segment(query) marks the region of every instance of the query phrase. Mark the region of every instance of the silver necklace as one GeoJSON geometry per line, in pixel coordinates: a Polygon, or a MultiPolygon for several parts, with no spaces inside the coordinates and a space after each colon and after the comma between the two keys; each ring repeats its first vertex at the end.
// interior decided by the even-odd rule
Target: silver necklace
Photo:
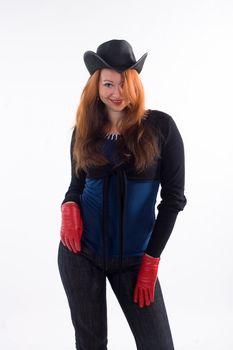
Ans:
{"type": "Polygon", "coordinates": [[[108,133],[105,135],[105,138],[112,140],[117,140],[119,135],[120,135],[120,133],[114,132],[110,133],[112,132],[108,133]]]}

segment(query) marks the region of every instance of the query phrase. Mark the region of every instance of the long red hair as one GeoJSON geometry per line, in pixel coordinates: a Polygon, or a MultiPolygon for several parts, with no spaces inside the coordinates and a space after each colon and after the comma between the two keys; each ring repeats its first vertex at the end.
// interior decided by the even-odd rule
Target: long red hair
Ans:
{"type": "MultiPolygon", "coordinates": [[[[122,161],[133,157],[136,169],[139,171],[150,165],[159,154],[156,135],[151,130],[144,121],[147,117],[147,113],[145,110],[145,104],[144,89],[137,71],[132,68],[122,73],[123,83],[122,93],[125,100],[129,101],[128,105],[125,109],[124,117],[118,122],[118,129],[123,137],[118,145],[122,157],[122,161]]],[[[99,90],[100,69],[90,77],[85,86],[82,93],[76,116],[75,129],[75,139],[73,151],[73,158],[75,162],[75,167],[77,174],[80,169],[86,170],[89,167],[105,165],[109,162],[101,152],[101,148],[108,123],[108,117],[106,113],[105,106],[99,98],[98,88],[99,90]]]]}

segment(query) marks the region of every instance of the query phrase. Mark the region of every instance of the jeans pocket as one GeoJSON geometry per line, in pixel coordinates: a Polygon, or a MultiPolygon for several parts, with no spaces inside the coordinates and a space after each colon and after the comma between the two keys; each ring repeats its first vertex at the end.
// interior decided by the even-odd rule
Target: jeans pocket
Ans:
{"type": "Polygon", "coordinates": [[[59,246],[59,250],[61,250],[65,253],[71,255],[69,254],[74,255],[78,255],[82,252],[76,252],[76,253],[72,251],[66,246],[61,242],[63,241],[60,241],[59,246]]]}

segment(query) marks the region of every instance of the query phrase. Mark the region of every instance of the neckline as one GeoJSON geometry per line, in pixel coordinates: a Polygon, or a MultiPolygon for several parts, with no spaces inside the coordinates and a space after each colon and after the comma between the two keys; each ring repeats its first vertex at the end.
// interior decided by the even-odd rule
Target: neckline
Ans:
{"type": "Polygon", "coordinates": [[[112,132],[114,133],[106,133],[105,138],[107,138],[109,140],[117,140],[118,138],[121,134],[116,132],[112,132]]]}

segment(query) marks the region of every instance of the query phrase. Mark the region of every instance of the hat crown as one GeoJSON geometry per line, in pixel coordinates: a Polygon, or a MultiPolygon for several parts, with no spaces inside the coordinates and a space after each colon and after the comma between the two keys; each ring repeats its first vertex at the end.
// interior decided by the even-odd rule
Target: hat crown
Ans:
{"type": "Polygon", "coordinates": [[[97,49],[97,55],[98,55],[107,63],[111,66],[123,71],[132,65],[136,63],[136,60],[133,51],[132,46],[125,40],[118,40],[114,39],[106,42],[100,45],[97,49]]]}

